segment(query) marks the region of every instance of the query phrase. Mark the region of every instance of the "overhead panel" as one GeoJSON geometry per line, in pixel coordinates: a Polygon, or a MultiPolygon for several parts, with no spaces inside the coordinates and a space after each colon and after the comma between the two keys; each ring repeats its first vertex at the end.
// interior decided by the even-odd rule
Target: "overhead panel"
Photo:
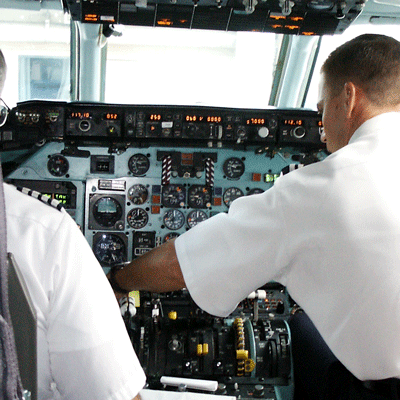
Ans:
{"type": "Polygon", "coordinates": [[[153,26],[194,29],[270,32],[299,35],[321,35],[342,33],[357,17],[361,12],[367,0],[349,0],[345,2],[340,0],[211,0],[90,0],[64,0],[64,6],[71,14],[72,19],[84,23],[133,25],[142,26],[153,26]]]}

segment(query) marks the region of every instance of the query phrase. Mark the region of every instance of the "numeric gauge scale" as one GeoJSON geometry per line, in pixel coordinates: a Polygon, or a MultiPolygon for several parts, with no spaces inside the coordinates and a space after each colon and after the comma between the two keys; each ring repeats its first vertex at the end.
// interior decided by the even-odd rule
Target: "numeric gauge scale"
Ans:
{"type": "Polygon", "coordinates": [[[182,211],[174,209],[171,209],[166,211],[163,218],[164,224],[168,229],[173,230],[177,230],[183,227],[185,223],[185,217],[182,211]]]}
{"type": "Polygon", "coordinates": [[[144,228],[147,224],[149,220],[149,216],[147,212],[144,209],[140,208],[134,208],[128,212],[127,219],[129,226],[130,226],[134,229],[140,229],[144,228]]]}
{"type": "Polygon", "coordinates": [[[97,233],[93,239],[93,251],[96,257],[99,262],[103,267],[107,267],[127,261],[127,241],[125,236],[113,233],[97,233]]]}

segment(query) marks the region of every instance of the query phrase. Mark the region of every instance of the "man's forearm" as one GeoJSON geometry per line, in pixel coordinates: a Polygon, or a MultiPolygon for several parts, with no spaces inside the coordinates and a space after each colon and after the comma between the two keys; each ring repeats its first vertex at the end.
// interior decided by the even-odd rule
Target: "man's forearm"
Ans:
{"type": "Polygon", "coordinates": [[[136,259],[126,266],[116,274],[115,278],[118,284],[124,289],[129,290],[143,290],[155,292],[164,292],[178,290],[184,288],[185,284],[176,253],[174,243],[174,239],[164,244],[151,250],[151,251],[136,259]]]}

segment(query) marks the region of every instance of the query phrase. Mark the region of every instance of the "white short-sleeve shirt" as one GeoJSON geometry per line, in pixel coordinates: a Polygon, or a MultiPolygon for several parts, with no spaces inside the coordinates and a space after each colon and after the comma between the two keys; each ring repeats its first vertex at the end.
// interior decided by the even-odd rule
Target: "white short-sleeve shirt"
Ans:
{"type": "Polygon", "coordinates": [[[323,161],[292,172],[278,179],[274,187],[264,193],[240,198],[233,202],[227,214],[220,214],[203,222],[179,237],[174,243],[187,287],[197,304],[210,313],[221,316],[229,314],[244,297],[267,282],[276,281],[285,285],[293,298],[304,308],[335,355],[358,379],[380,379],[400,376],[400,200],[399,177],[400,164],[396,153],[390,150],[400,148],[400,113],[387,113],[368,120],[355,132],[348,145],[329,156],[323,161]]]}
{"type": "Polygon", "coordinates": [[[145,384],[145,376],[134,351],[124,325],[115,296],[104,274],[89,245],[74,221],[64,210],[60,211],[38,200],[20,192],[8,184],[4,184],[7,221],[7,250],[13,254],[24,276],[37,313],[38,323],[38,399],[43,400],[52,399],[91,400],[95,399],[108,400],[132,400],[145,384]]]}

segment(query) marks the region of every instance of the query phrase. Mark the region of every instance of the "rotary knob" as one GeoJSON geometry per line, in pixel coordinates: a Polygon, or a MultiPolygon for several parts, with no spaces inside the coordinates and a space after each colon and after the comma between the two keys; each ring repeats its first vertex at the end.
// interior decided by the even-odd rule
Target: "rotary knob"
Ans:
{"type": "Polygon", "coordinates": [[[253,395],[256,398],[260,398],[264,397],[264,387],[265,386],[257,384],[259,385],[255,385],[253,395]]]}
{"type": "Polygon", "coordinates": [[[292,132],[292,134],[295,138],[300,139],[301,139],[306,135],[306,131],[303,126],[299,126],[295,128],[294,128],[292,132]]]}
{"type": "Polygon", "coordinates": [[[269,134],[269,129],[266,127],[261,127],[258,129],[258,133],[259,137],[264,138],[266,138],[269,134]]]}

